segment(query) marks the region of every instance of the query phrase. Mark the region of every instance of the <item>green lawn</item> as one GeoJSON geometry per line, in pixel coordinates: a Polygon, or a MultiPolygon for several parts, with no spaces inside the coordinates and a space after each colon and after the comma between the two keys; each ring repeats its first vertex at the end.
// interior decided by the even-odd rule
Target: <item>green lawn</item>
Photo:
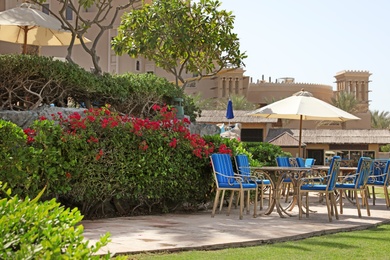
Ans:
{"type": "Polygon", "coordinates": [[[390,259],[390,252],[389,248],[390,242],[390,225],[382,225],[375,228],[361,231],[345,232],[300,240],[252,247],[236,248],[212,251],[192,251],[176,253],[144,254],[130,255],[128,259],[222,259],[232,259],[236,260],[241,259],[297,259],[301,260],[306,259],[378,259],[390,259]]]}

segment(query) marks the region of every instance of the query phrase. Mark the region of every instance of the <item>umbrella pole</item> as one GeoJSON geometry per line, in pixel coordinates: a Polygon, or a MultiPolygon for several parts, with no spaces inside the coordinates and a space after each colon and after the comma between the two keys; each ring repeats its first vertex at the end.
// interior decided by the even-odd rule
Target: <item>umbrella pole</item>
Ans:
{"type": "Polygon", "coordinates": [[[301,150],[302,134],[302,125],[303,117],[304,116],[300,115],[300,122],[299,137],[299,150],[298,157],[301,157],[301,150]]]}
{"type": "Polygon", "coordinates": [[[27,54],[27,40],[28,28],[27,26],[23,26],[24,36],[23,52],[23,54],[27,54]]]}

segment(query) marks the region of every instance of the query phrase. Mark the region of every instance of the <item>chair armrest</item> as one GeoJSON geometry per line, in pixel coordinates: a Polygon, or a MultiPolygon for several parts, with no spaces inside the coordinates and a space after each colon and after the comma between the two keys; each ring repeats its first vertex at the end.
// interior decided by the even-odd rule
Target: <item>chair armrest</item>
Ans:
{"type": "Polygon", "coordinates": [[[341,176],[343,177],[340,176],[341,179],[340,183],[341,181],[341,183],[350,182],[354,180],[355,178],[359,176],[359,173],[354,173],[356,174],[349,174],[345,176],[341,176]]]}
{"type": "Polygon", "coordinates": [[[230,181],[234,180],[241,184],[241,183],[245,182],[244,181],[242,177],[236,175],[238,174],[234,173],[234,176],[226,175],[218,172],[214,172],[218,175],[220,175],[227,178],[228,180],[228,184],[231,185],[232,185],[232,182],[230,181]]]}
{"type": "Polygon", "coordinates": [[[371,175],[368,177],[368,181],[375,181],[379,178],[386,178],[386,174],[382,174],[378,175],[371,175]]]}
{"type": "Polygon", "coordinates": [[[235,173],[234,175],[239,177],[244,181],[248,183],[251,182],[255,182],[260,179],[256,176],[252,175],[247,176],[249,175],[244,175],[235,173]]]}

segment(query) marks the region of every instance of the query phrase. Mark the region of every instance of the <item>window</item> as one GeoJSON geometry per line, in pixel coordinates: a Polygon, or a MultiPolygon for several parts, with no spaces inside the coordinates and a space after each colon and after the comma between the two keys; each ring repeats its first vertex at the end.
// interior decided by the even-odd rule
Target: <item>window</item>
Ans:
{"type": "Polygon", "coordinates": [[[42,4],[42,12],[48,15],[50,14],[49,9],[49,4],[45,3],[46,4],[42,4]]]}
{"type": "Polygon", "coordinates": [[[73,20],[73,13],[72,9],[68,6],[66,9],[66,14],[65,12],[66,20],[73,20]]]}
{"type": "Polygon", "coordinates": [[[136,62],[136,67],[135,65],[136,68],[135,69],[136,71],[140,71],[140,62],[138,59],[136,62]]]}
{"type": "Polygon", "coordinates": [[[248,142],[263,142],[263,129],[241,129],[241,141],[248,142]]]}

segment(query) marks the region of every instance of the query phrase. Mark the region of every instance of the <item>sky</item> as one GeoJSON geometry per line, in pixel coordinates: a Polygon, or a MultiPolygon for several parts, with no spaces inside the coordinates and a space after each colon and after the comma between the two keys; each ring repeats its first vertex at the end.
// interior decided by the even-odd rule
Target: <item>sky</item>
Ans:
{"type": "Polygon", "coordinates": [[[220,0],[222,4],[221,9],[232,11],[235,16],[234,31],[240,39],[240,50],[246,52],[248,58],[244,60],[246,70],[245,75],[252,77],[254,83],[264,75],[265,81],[271,77],[272,82],[279,78],[294,77],[296,83],[308,83],[323,84],[331,86],[336,90],[335,75],[342,70],[367,71],[371,72],[369,87],[370,110],[390,111],[390,57],[390,0],[220,0]]]}

